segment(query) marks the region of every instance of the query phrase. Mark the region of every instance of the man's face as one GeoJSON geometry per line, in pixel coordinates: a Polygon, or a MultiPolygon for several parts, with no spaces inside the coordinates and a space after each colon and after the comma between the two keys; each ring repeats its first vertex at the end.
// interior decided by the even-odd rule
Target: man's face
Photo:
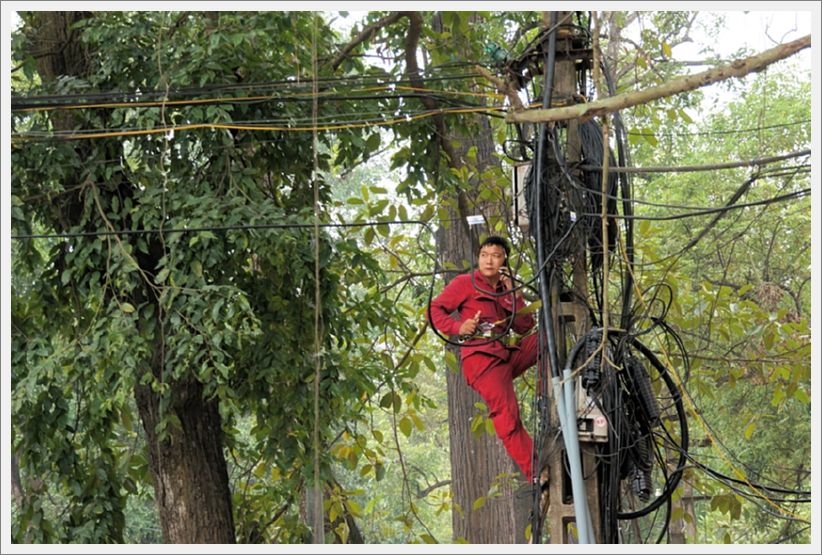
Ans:
{"type": "Polygon", "coordinates": [[[487,278],[498,277],[500,267],[504,266],[505,256],[505,251],[500,245],[485,245],[480,249],[479,256],[479,269],[481,274],[487,278]]]}

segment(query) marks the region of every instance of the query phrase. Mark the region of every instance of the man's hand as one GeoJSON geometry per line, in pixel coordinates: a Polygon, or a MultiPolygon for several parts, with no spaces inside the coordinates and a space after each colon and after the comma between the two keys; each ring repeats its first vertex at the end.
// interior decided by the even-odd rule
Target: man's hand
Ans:
{"type": "Polygon", "coordinates": [[[511,277],[510,268],[504,266],[499,269],[500,281],[505,291],[510,291],[513,287],[513,282],[511,277]]]}
{"type": "Polygon", "coordinates": [[[480,320],[481,311],[477,311],[476,315],[472,318],[469,318],[463,321],[459,329],[459,335],[471,335],[475,332],[480,320]]]}

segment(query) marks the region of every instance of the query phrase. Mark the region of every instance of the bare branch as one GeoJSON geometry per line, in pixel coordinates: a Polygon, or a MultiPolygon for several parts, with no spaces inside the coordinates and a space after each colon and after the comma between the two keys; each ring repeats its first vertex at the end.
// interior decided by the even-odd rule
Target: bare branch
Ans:
{"type": "MultiPolygon", "coordinates": [[[[709,223],[683,248],[683,251],[688,250],[694,246],[698,242],[718,223],[720,219],[726,215],[728,211],[722,211],[717,213],[709,223]]],[[[747,192],[752,184],[759,178],[759,175],[757,174],[744,181],[741,186],[737,189],[725,205],[725,207],[729,207],[735,204],[743,194],[747,192]]]]}
{"type": "Polygon", "coordinates": [[[534,123],[566,120],[578,118],[589,119],[626,108],[699,88],[715,82],[722,81],[732,77],[742,77],[750,73],[761,70],[773,63],[786,58],[811,45],[811,36],[808,35],[789,43],[783,44],[759,54],[745,59],[736,60],[732,63],[693,75],[681,77],[664,84],[639,91],[621,94],[588,103],[565,107],[542,109],[535,109],[509,113],[506,119],[510,122],[530,122],[534,123]]]}
{"type": "Polygon", "coordinates": [[[452,481],[449,479],[445,479],[447,480],[442,480],[438,481],[431,485],[421,490],[418,489],[417,494],[417,498],[423,498],[425,497],[434,490],[442,487],[450,485],[452,481]]]}

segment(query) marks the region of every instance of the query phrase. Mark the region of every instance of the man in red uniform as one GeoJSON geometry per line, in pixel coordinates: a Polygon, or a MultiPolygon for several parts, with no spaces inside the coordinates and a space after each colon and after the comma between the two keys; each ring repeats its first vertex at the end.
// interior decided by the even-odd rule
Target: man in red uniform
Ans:
{"type": "Polygon", "coordinates": [[[488,341],[506,331],[509,316],[514,318],[511,328],[521,334],[531,329],[535,323],[531,314],[515,315],[526,305],[520,293],[511,294],[512,283],[507,266],[509,247],[505,239],[491,235],[480,246],[478,268],[471,273],[459,275],[449,283],[438,297],[431,302],[430,309],[432,322],[440,332],[451,336],[458,335],[462,339],[461,356],[462,370],[467,384],[481,396],[487,405],[497,434],[529,483],[532,481],[532,440],[522,424],[513,381],[537,361],[537,334],[530,334],[517,345],[508,346],[507,335],[491,342],[488,341]]]}

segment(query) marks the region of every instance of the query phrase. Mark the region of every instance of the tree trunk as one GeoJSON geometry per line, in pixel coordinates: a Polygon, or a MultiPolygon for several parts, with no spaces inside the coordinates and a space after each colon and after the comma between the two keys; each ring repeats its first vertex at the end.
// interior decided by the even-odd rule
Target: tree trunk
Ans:
{"type": "MultiPolygon", "coordinates": [[[[474,502],[487,494],[496,477],[502,473],[519,474],[518,470],[497,437],[484,433],[478,438],[471,432],[470,423],[476,411],[475,404],[483,400],[465,382],[463,376],[449,371],[447,382],[449,432],[453,500],[462,510],[453,509],[452,514],[453,535],[455,539],[463,538],[472,543],[514,543],[524,539],[524,530],[515,529],[515,499],[510,485],[501,489],[501,496],[487,499],[484,505],[476,511],[472,509],[474,502]]],[[[438,231],[438,249],[443,261],[461,268],[474,266],[479,245],[479,228],[467,225],[466,216],[483,212],[495,212],[494,208],[478,206],[463,190],[456,193],[457,209],[449,209],[449,216],[453,224],[438,231]]],[[[472,145],[477,148],[477,174],[498,161],[493,157],[494,145],[490,124],[486,118],[479,118],[474,123],[479,131],[470,136],[447,134],[440,138],[451,146],[449,165],[455,169],[465,166],[465,155],[472,145]]],[[[527,504],[527,498],[518,501],[527,504]]],[[[472,183],[475,188],[480,183],[472,183]]]]}
{"type": "Polygon", "coordinates": [[[465,383],[462,376],[450,371],[447,378],[450,451],[452,475],[452,490],[454,502],[463,510],[452,510],[453,535],[455,539],[463,538],[472,543],[514,543],[522,539],[514,532],[514,512],[512,492],[507,487],[502,496],[490,499],[478,510],[471,510],[475,500],[487,494],[495,476],[501,473],[518,472],[498,438],[484,433],[477,439],[470,430],[470,422],[476,410],[474,404],[483,400],[465,383]]]}
{"type": "MultiPolygon", "coordinates": [[[[222,449],[221,421],[216,400],[203,400],[201,383],[192,382],[171,383],[168,394],[171,400],[167,411],[179,419],[180,426],[169,425],[167,438],[160,442],[155,428],[161,418],[160,395],[148,385],[135,386],[135,397],[146,434],[151,469],[164,541],[176,543],[235,543],[231,500],[226,463],[222,449]]],[[[71,28],[77,21],[94,16],[88,12],[37,12],[26,15],[32,19],[31,48],[37,59],[38,72],[44,82],[53,81],[63,75],[86,77],[91,60],[77,30],[71,28]]],[[[70,112],[59,111],[52,117],[55,129],[71,129],[73,117],[70,112]]],[[[159,377],[162,366],[161,348],[159,344],[151,364],[155,375],[159,377]]],[[[157,259],[140,262],[156,268],[157,259]]]]}
{"type": "Polygon", "coordinates": [[[168,437],[161,441],[157,436],[156,427],[160,419],[160,395],[152,391],[150,386],[140,385],[135,388],[136,400],[147,439],[150,466],[154,481],[155,496],[164,543],[235,543],[234,526],[226,463],[222,450],[222,433],[217,401],[204,401],[201,383],[191,382],[172,385],[169,393],[173,399],[172,405],[168,410],[179,418],[180,426],[168,425],[168,437]]]}
{"type": "Polygon", "coordinates": [[[18,459],[16,453],[12,451],[11,458],[11,471],[12,493],[12,498],[15,504],[18,508],[22,505],[24,493],[19,467],[18,459]]]}

